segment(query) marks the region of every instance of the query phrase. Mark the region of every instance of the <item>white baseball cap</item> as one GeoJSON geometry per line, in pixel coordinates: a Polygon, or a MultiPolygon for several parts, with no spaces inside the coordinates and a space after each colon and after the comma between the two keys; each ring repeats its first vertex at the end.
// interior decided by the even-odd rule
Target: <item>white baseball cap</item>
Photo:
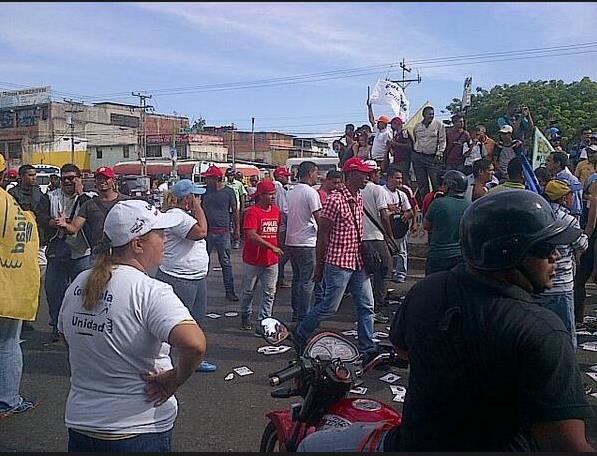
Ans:
{"type": "Polygon", "coordinates": [[[163,229],[173,227],[179,224],[182,220],[182,215],[178,213],[162,213],[154,206],[146,201],[136,200],[125,200],[117,203],[107,214],[104,224],[104,232],[109,239],[112,247],[118,247],[126,245],[134,239],[142,236],[153,230],[163,229]]]}
{"type": "Polygon", "coordinates": [[[376,170],[381,169],[375,160],[367,160],[363,162],[365,163],[365,164],[373,168],[373,170],[376,170]]]}
{"type": "Polygon", "coordinates": [[[509,125],[505,124],[499,131],[501,133],[513,133],[513,127],[509,125]]]}

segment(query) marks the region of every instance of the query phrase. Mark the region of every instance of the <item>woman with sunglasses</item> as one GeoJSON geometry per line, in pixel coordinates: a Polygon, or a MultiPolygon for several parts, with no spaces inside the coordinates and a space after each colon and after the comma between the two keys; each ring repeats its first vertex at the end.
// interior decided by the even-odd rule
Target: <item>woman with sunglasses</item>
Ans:
{"type": "MultiPolygon", "coordinates": [[[[577,343],[574,313],[574,280],[576,259],[588,248],[588,236],[582,232],[579,237],[572,243],[558,246],[560,257],[557,261],[553,287],[541,294],[541,305],[553,311],[561,318],[570,334],[574,347],[577,343]]],[[[569,213],[574,204],[574,193],[567,182],[555,179],[548,182],[545,187],[544,194],[553,209],[556,219],[576,228],[580,229],[579,221],[569,213]]]]}

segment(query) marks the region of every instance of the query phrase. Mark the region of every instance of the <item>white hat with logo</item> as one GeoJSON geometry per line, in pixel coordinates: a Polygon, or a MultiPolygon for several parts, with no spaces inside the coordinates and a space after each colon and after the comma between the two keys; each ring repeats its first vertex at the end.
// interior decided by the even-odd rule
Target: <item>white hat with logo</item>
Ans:
{"type": "Polygon", "coordinates": [[[154,206],[146,201],[136,200],[125,200],[117,203],[107,214],[104,224],[104,232],[109,239],[112,247],[118,247],[126,245],[134,239],[143,236],[151,231],[173,227],[179,224],[182,220],[181,214],[177,213],[162,213],[154,206]]]}

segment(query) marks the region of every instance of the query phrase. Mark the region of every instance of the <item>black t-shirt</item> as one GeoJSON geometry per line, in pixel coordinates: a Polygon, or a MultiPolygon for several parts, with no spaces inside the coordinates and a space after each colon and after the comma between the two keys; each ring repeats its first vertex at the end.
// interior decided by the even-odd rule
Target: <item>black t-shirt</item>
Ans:
{"type": "Polygon", "coordinates": [[[108,213],[117,202],[131,199],[130,197],[119,193],[116,199],[109,201],[104,201],[98,196],[88,200],[82,204],[78,216],[85,218],[84,232],[88,240],[92,247],[96,246],[101,240],[103,236],[103,230],[105,219],[108,213]]]}
{"type": "Polygon", "coordinates": [[[211,230],[215,228],[221,230],[230,228],[231,218],[232,213],[237,207],[236,193],[229,187],[225,187],[219,190],[212,190],[208,188],[206,192],[202,197],[202,204],[208,224],[208,228],[211,230]]]}
{"type": "Polygon", "coordinates": [[[391,328],[390,339],[394,345],[408,351],[410,360],[410,378],[404,405],[402,426],[389,432],[384,443],[384,451],[513,451],[536,450],[537,446],[530,432],[533,423],[593,417],[593,412],[586,399],[571,339],[559,317],[554,313],[537,305],[535,298],[520,288],[473,275],[462,265],[452,270],[431,275],[420,282],[411,289],[391,328]]]}

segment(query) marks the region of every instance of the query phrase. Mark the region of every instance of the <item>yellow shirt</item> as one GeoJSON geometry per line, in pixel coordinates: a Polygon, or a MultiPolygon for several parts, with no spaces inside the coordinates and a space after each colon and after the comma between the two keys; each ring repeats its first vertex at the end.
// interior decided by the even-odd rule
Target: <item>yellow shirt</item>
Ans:
{"type": "Polygon", "coordinates": [[[39,238],[35,218],[32,213],[22,211],[15,199],[0,187],[0,287],[2,294],[0,301],[0,317],[24,320],[35,320],[38,306],[38,296],[40,285],[40,272],[38,262],[39,238]]]}

